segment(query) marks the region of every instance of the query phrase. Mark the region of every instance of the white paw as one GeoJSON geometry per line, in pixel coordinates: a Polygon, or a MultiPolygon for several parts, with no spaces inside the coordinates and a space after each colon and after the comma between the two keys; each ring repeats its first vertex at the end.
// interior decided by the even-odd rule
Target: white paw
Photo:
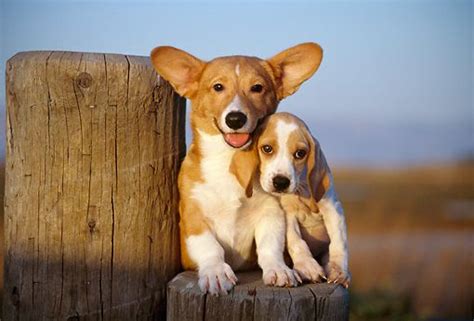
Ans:
{"type": "Polygon", "coordinates": [[[301,280],[298,274],[293,270],[284,265],[285,264],[280,264],[268,269],[263,271],[263,281],[265,285],[269,285],[281,287],[294,287],[301,283],[301,280]]]}
{"type": "Polygon", "coordinates": [[[338,264],[333,262],[329,262],[325,267],[328,283],[335,283],[340,284],[347,288],[349,287],[351,280],[351,276],[349,272],[345,269],[344,269],[338,264]]]}
{"type": "Polygon", "coordinates": [[[299,274],[304,281],[315,282],[320,282],[326,279],[326,275],[323,269],[315,259],[311,257],[307,257],[309,258],[304,258],[294,262],[294,266],[293,267],[295,271],[299,274]]]}
{"type": "Polygon", "coordinates": [[[224,263],[218,263],[212,265],[206,266],[200,269],[199,270],[199,281],[198,281],[200,289],[204,292],[208,292],[213,295],[223,294],[227,294],[236,284],[238,280],[231,268],[228,264],[224,263]]]}

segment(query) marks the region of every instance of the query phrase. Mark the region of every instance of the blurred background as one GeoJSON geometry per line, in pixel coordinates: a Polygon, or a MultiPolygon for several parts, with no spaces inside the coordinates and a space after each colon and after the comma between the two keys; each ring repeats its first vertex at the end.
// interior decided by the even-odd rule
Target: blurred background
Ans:
{"type": "MultiPolygon", "coordinates": [[[[294,95],[281,102],[279,110],[292,112],[305,120],[321,144],[335,175],[337,189],[344,204],[349,233],[350,265],[352,275],[351,320],[473,320],[474,209],[473,2],[457,0],[409,1],[226,1],[55,0],[0,0],[0,110],[1,122],[0,157],[3,168],[5,153],[5,61],[17,52],[31,50],[59,50],[133,54],[146,56],[156,45],[171,45],[184,49],[205,60],[218,56],[237,54],[268,57],[290,46],[307,41],[316,41],[324,48],[324,58],[318,73],[294,95]]],[[[1,192],[3,197],[3,170],[1,192]]]]}

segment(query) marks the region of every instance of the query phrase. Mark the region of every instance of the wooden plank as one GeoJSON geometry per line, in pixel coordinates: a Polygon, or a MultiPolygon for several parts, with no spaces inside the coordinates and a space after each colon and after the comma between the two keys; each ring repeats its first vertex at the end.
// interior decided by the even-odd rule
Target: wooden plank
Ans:
{"type": "Polygon", "coordinates": [[[297,321],[316,320],[315,299],[308,285],[303,287],[298,287],[293,289],[289,289],[289,293],[291,297],[291,303],[287,319],[293,321],[297,321]]]}
{"type": "Polygon", "coordinates": [[[282,321],[288,319],[288,312],[290,308],[291,302],[291,297],[289,294],[287,289],[277,288],[271,287],[261,286],[256,288],[256,292],[254,314],[254,321],[282,321]]]}
{"type": "Polygon", "coordinates": [[[236,300],[237,304],[233,304],[231,307],[223,306],[222,309],[227,309],[232,311],[232,321],[240,321],[253,320],[254,314],[255,301],[256,291],[257,287],[261,285],[261,272],[255,272],[251,273],[243,273],[238,275],[239,281],[238,286],[234,288],[233,292],[232,292],[234,300],[236,300]]]}
{"type": "Polygon", "coordinates": [[[228,295],[214,296],[203,294],[197,284],[197,274],[193,272],[185,272],[178,275],[168,285],[168,303],[167,320],[209,321],[222,320],[228,321],[243,320],[252,320],[256,321],[265,320],[330,320],[339,321],[348,320],[348,291],[339,285],[325,284],[306,284],[296,288],[284,288],[268,287],[262,284],[260,271],[238,273],[239,283],[228,295]]]}
{"type": "Polygon", "coordinates": [[[170,283],[173,285],[168,287],[167,312],[167,320],[178,320],[183,321],[200,320],[204,320],[205,300],[205,296],[201,291],[196,281],[197,278],[194,272],[183,272],[175,277],[170,283]]]}
{"type": "Polygon", "coordinates": [[[315,298],[316,312],[316,320],[326,321],[347,320],[349,319],[349,297],[347,289],[346,289],[340,285],[321,283],[323,284],[313,285],[309,287],[315,298]]]}
{"type": "Polygon", "coordinates": [[[184,137],[185,101],[172,92],[172,88],[157,76],[146,57],[129,57],[121,55],[63,52],[29,52],[16,55],[7,62],[7,155],[5,209],[6,242],[4,320],[62,320],[78,318],[82,320],[164,320],[166,284],[179,270],[178,195],[176,180],[180,161],[185,153],[184,137]]]}

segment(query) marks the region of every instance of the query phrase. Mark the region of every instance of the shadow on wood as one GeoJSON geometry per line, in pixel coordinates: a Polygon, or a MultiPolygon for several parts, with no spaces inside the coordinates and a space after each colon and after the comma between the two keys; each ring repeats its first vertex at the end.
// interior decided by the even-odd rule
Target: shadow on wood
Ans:
{"type": "Polygon", "coordinates": [[[184,132],[185,100],[176,95],[169,84],[159,78],[151,66],[148,58],[121,55],[66,52],[24,52],[16,55],[7,62],[7,146],[5,205],[5,288],[3,320],[155,320],[164,319],[166,284],[180,269],[179,250],[177,177],[180,162],[185,152],[184,132]]]}
{"type": "Polygon", "coordinates": [[[261,280],[261,272],[249,272],[236,274],[240,283],[227,295],[215,296],[203,294],[197,284],[197,273],[188,271],[178,275],[169,283],[167,293],[167,321],[210,321],[218,320],[227,321],[246,320],[261,321],[265,320],[272,321],[278,321],[299,320],[303,321],[318,320],[324,320],[343,321],[348,320],[349,312],[349,295],[347,290],[339,285],[323,283],[319,284],[308,284],[295,288],[281,288],[264,286],[261,280]]]}

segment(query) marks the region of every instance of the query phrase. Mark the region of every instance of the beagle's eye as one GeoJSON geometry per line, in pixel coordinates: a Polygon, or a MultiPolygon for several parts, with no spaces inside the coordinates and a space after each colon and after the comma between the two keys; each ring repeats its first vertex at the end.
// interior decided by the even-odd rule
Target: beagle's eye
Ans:
{"type": "Polygon", "coordinates": [[[271,154],[273,152],[273,148],[269,145],[263,145],[261,148],[261,149],[263,152],[263,153],[267,154],[271,154]]]}
{"type": "Polygon", "coordinates": [[[217,92],[219,92],[223,90],[224,90],[224,86],[222,84],[218,83],[217,83],[213,85],[213,89],[217,92]]]}
{"type": "Polygon", "coordinates": [[[306,150],[302,149],[299,149],[294,153],[294,157],[297,159],[303,159],[306,155],[307,154],[306,150]]]}
{"type": "Polygon", "coordinates": [[[261,93],[263,89],[263,86],[260,84],[256,84],[252,86],[251,86],[250,90],[252,91],[250,92],[257,93],[261,93]]]}

